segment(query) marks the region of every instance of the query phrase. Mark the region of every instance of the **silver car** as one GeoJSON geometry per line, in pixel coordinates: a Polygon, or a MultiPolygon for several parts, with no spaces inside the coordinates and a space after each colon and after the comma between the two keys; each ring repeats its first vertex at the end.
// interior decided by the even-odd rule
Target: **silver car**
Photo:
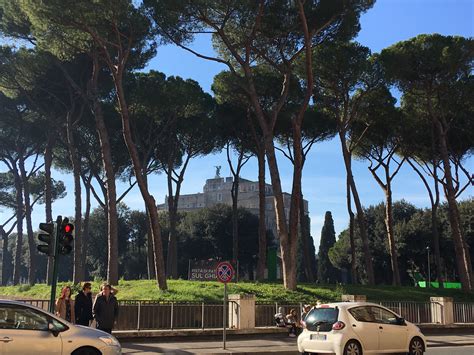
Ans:
{"type": "Polygon", "coordinates": [[[121,347],[116,338],[109,334],[92,328],[74,325],[36,307],[21,302],[8,300],[0,300],[0,354],[6,354],[37,355],[41,354],[56,355],[64,354],[83,355],[114,355],[121,354],[121,347]]]}

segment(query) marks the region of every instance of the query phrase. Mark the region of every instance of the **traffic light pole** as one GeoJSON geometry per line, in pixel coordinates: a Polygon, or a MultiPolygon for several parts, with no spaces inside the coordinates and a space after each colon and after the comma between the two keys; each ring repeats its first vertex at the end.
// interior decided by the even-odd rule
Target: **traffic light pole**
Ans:
{"type": "Polygon", "coordinates": [[[62,221],[62,216],[58,216],[56,222],[54,238],[54,244],[53,265],[53,271],[51,281],[51,291],[49,308],[49,312],[54,313],[55,309],[55,302],[57,285],[58,267],[59,251],[58,253],[59,247],[59,236],[61,231],[62,221]]]}

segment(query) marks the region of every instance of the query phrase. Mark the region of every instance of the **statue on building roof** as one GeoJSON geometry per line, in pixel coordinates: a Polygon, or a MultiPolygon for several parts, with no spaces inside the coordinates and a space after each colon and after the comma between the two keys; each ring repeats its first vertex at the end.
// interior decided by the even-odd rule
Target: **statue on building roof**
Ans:
{"type": "Polygon", "coordinates": [[[221,177],[220,173],[221,169],[221,166],[213,166],[217,169],[216,170],[215,178],[219,178],[221,177]]]}

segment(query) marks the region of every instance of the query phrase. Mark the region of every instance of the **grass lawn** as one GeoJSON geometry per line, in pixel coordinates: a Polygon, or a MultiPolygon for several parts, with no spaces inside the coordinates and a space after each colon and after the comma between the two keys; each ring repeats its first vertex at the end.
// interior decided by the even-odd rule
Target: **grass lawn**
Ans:
{"type": "MultiPolygon", "coordinates": [[[[256,295],[257,301],[264,302],[285,302],[290,303],[324,301],[339,301],[342,294],[354,294],[367,295],[369,301],[428,301],[430,296],[446,296],[453,297],[455,301],[474,302],[474,293],[465,293],[460,290],[444,289],[427,289],[411,287],[344,285],[327,285],[299,284],[297,291],[288,291],[284,289],[281,283],[267,283],[242,282],[229,284],[229,293],[252,293],[256,295]]],[[[221,302],[223,295],[223,284],[216,282],[202,282],[179,280],[168,280],[168,291],[160,291],[153,280],[120,280],[119,285],[115,287],[120,291],[116,297],[120,300],[151,300],[185,302],[221,302]]],[[[31,287],[27,285],[0,287],[0,298],[49,299],[50,287],[44,284],[39,284],[31,287]]],[[[93,292],[97,292],[100,282],[93,282],[93,292]]],[[[58,295],[60,289],[65,283],[60,283],[58,287],[58,295]]],[[[74,293],[80,288],[76,286],[74,293]]]]}

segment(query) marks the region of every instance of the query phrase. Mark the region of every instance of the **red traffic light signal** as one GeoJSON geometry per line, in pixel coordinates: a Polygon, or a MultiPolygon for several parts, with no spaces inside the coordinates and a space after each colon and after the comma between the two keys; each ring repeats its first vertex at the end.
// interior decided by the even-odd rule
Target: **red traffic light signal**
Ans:
{"type": "Polygon", "coordinates": [[[63,232],[66,234],[70,234],[72,233],[74,229],[74,225],[70,223],[66,223],[68,224],[65,224],[63,228],[63,232]]]}
{"type": "Polygon", "coordinates": [[[72,233],[74,230],[74,226],[71,222],[70,224],[69,221],[66,217],[62,223],[60,232],[59,241],[59,253],[63,255],[68,255],[66,254],[72,253],[71,252],[73,248],[73,237],[72,233]]]}

